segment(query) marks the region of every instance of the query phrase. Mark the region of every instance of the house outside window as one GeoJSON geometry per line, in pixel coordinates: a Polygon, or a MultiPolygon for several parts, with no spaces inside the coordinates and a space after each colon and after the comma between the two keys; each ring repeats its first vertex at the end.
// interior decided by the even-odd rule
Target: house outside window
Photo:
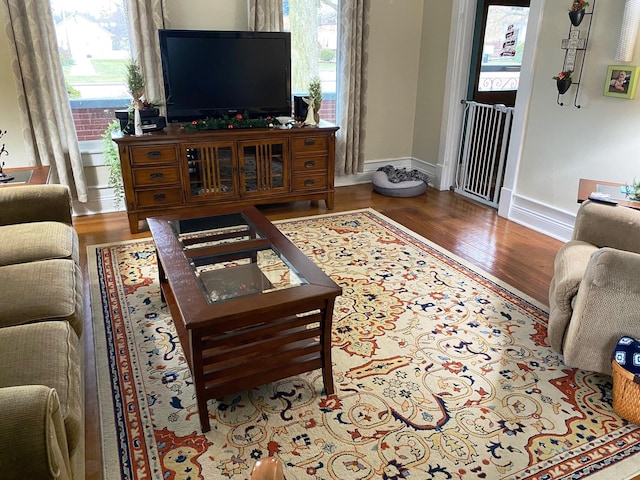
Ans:
{"type": "Polygon", "coordinates": [[[125,0],[93,0],[89,2],[82,0],[50,0],[55,26],[58,46],[77,134],[79,141],[98,140],[111,122],[115,119],[115,110],[127,108],[131,100],[126,85],[125,65],[132,56],[129,39],[127,11],[125,0]]]}

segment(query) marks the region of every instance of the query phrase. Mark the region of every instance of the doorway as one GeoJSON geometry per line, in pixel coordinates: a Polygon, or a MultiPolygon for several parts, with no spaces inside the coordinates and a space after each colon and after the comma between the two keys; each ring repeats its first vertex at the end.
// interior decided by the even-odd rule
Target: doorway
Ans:
{"type": "Polygon", "coordinates": [[[468,196],[498,209],[505,174],[512,129],[514,108],[523,64],[525,40],[529,21],[529,0],[479,0],[475,11],[473,34],[469,58],[468,78],[465,95],[461,103],[465,106],[460,121],[460,132],[453,189],[458,193],[468,196]]]}

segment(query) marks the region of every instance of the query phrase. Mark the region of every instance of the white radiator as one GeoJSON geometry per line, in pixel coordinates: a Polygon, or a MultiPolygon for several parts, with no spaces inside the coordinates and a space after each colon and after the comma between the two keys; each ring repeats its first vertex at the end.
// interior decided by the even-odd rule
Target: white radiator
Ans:
{"type": "Polygon", "coordinates": [[[513,112],[513,108],[501,104],[495,105],[482,104],[471,101],[462,101],[465,105],[465,113],[463,117],[463,127],[460,145],[458,169],[457,168],[455,191],[481,202],[497,208],[504,175],[504,168],[509,141],[513,112]]]}

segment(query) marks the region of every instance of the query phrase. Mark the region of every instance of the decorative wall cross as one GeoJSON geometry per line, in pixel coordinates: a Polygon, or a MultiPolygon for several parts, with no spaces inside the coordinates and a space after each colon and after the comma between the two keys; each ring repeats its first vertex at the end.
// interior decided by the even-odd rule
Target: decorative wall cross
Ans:
{"type": "Polygon", "coordinates": [[[567,50],[566,54],[565,65],[564,69],[567,71],[575,71],[575,66],[576,54],[577,50],[585,50],[587,42],[586,38],[579,38],[580,32],[579,30],[574,30],[570,32],[568,40],[563,38],[561,48],[567,50]]]}

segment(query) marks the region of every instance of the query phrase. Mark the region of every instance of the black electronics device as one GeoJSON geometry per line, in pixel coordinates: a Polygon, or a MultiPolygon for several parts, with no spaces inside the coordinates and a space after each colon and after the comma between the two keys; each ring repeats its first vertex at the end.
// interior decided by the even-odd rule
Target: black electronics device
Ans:
{"type": "Polygon", "coordinates": [[[294,118],[299,121],[304,121],[306,118],[308,110],[308,103],[304,100],[309,98],[308,97],[300,96],[294,96],[294,118]]]}
{"type": "Polygon", "coordinates": [[[262,32],[159,29],[159,36],[166,104],[167,123],[187,122],[208,117],[215,118],[247,113],[251,118],[271,116],[290,116],[292,112],[291,89],[291,41],[289,32],[262,32]]]}
{"type": "Polygon", "coordinates": [[[141,118],[142,124],[142,128],[143,132],[154,131],[158,131],[164,129],[166,126],[166,120],[164,116],[160,116],[156,117],[149,117],[141,118]]]}
{"type": "MultiPolygon", "coordinates": [[[[150,108],[148,109],[140,110],[142,128],[143,132],[163,130],[166,126],[166,121],[165,117],[159,115],[159,109],[155,108],[150,108]]],[[[121,131],[126,134],[134,134],[133,117],[133,112],[129,112],[129,110],[116,110],[115,115],[119,122],[121,131]]]]}

